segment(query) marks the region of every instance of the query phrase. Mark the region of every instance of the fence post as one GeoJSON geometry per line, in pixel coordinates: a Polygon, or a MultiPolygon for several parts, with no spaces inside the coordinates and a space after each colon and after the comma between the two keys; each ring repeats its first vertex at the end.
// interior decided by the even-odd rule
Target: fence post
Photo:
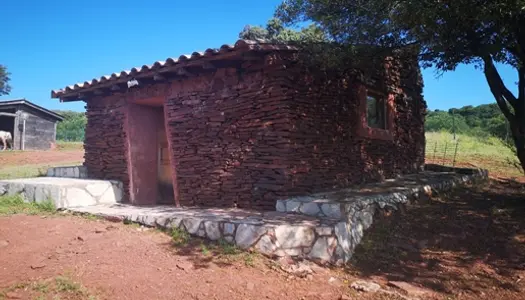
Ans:
{"type": "Polygon", "coordinates": [[[447,150],[447,142],[445,142],[445,146],[443,158],[443,165],[445,165],[446,154],[447,150]]]}
{"type": "Polygon", "coordinates": [[[452,167],[455,168],[455,164],[456,158],[458,147],[459,141],[456,141],[455,151],[454,154],[453,163],[452,167]]]}
{"type": "Polygon", "coordinates": [[[437,145],[437,140],[435,143],[434,152],[433,159],[435,162],[436,157],[437,145]]]}

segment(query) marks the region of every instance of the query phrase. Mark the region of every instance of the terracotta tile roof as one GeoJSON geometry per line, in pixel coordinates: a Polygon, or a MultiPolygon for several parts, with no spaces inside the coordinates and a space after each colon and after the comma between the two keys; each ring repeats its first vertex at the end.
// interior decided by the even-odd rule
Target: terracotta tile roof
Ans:
{"type": "Polygon", "coordinates": [[[261,40],[239,40],[233,45],[223,45],[218,49],[208,49],[202,52],[194,52],[190,55],[182,55],[177,58],[170,57],[163,61],[157,61],[150,65],[145,65],[126,70],[97,78],[93,78],[92,80],[74,84],[58,90],[52,90],[51,95],[52,98],[62,98],[63,96],[81,92],[87,90],[92,90],[96,88],[126,81],[130,79],[144,77],[160,71],[164,68],[176,65],[181,65],[181,68],[188,63],[204,58],[215,56],[219,59],[221,55],[235,51],[279,51],[288,50],[293,51],[298,49],[294,47],[284,44],[276,44],[261,40]]]}

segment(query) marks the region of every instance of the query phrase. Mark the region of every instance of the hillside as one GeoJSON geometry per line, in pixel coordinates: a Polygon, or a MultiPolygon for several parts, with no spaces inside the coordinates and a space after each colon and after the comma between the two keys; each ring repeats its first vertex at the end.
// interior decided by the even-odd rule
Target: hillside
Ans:
{"type": "Polygon", "coordinates": [[[452,108],[447,111],[437,110],[429,111],[426,117],[425,128],[426,132],[433,132],[442,131],[453,132],[466,134],[486,138],[490,136],[495,136],[506,141],[510,138],[508,126],[506,120],[496,103],[476,106],[466,106],[459,108],[452,108]]]}

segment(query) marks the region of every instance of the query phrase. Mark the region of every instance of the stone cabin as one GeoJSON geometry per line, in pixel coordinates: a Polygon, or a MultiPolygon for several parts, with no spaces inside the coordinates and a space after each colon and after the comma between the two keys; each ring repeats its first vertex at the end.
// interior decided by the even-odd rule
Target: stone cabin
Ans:
{"type": "Polygon", "coordinates": [[[354,68],[347,76],[334,76],[329,72],[307,71],[299,58],[297,48],[258,41],[239,40],[235,44],[160,61],[52,91],[52,97],[62,101],[84,101],[86,105],[87,124],[84,144],[85,164],[90,178],[121,180],[125,187],[127,201],[135,205],[173,204],[178,206],[229,207],[274,210],[277,199],[336,189],[420,171],[424,164],[424,113],[427,108],[422,96],[422,79],[415,55],[401,54],[376,61],[367,69],[354,68]]]}

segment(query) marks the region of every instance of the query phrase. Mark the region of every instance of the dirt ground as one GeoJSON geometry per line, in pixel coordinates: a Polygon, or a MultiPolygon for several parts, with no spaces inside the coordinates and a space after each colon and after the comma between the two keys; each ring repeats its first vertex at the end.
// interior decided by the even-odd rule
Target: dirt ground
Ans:
{"type": "Polygon", "coordinates": [[[415,291],[409,291],[423,299],[525,299],[525,190],[521,184],[502,181],[493,181],[482,187],[467,187],[435,199],[429,204],[411,207],[404,215],[377,222],[356,251],[352,263],[346,269],[333,269],[313,268],[314,274],[306,278],[295,277],[281,270],[278,263],[253,254],[231,255],[213,250],[212,246],[196,239],[183,246],[174,246],[171,236],[153,229],[145,230],[135,226],[69,215],[41,216],[16,215],[0,217],[0,291],[6,297],[26,299],[403,299],[400,295],[380,293],[359,293],[350,287],[351,283],[359,279],[376,282],[389,291],[405,292],[388,287],[394,281],[408,282],[415,291]]]}
{"type": "MultiPolygon", "coordinates": [[[[286,274],[272,270],[270,266],[264,264],[264,258],[253,258],[253,266],[246,265],[246,259],[228,258],[219,259],[207,253],[200,247],[187,246],[183,249],[174,248],[168,235],[152,230],[145,232],[134,226],[85,219],[80,217],[47,217],[18,215],[0,218],[0,245],[4,245],[0,257],[0,288],[10,289],[11,295],[29,299],[44,294],[32,288],[36,283],[62,276],[83,285],[92,297],[98,299],[338,299],[342,292],[340,286],[329,283],[330,272],[323,272],[315,275],[311,280],[303,279],[288,280],[286,274]]],[[[81,294],[65,294],[70,299],[90,299],[81,294]]]]}
{"type": "Polygon", "coordinates": [[[37,165],[45,163],[46,164],[61,164],[69,162],[74,162],[83,161],[83,156],[84,154],[82,150],[69,150],[59,151],[56,150],[52,151],[4,151],[0,152],[0,166],[25,165],[37,165]]]}

